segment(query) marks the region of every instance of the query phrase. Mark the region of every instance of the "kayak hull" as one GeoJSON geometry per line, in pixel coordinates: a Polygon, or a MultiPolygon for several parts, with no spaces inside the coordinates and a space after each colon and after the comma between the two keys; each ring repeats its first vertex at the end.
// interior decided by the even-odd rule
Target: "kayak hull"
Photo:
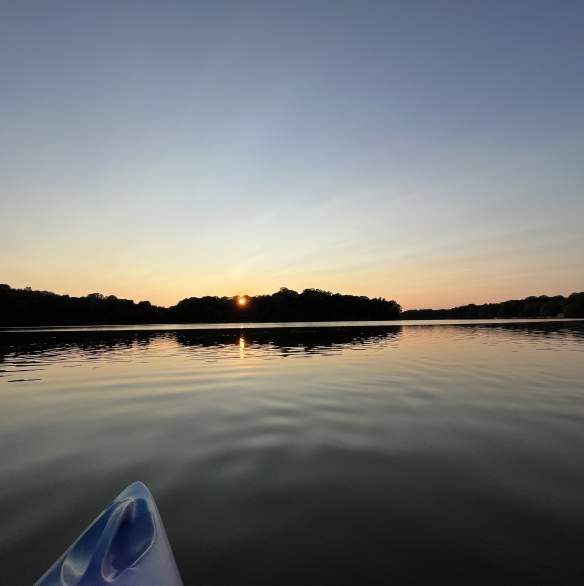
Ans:
{"type": "Polygon", "coordinates": [[[124,490],[91,524],[83,533],[35,584],[35,586],[182,586],[182,581],[161,519],[153,497],[147,487],[142,482],[135,482],[124,490]]]}

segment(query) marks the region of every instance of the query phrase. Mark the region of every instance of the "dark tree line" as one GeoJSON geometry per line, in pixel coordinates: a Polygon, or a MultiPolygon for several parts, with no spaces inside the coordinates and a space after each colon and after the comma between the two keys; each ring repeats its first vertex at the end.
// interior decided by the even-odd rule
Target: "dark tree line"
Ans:
{"type": "Polygon", "coordinates": [[[246,305],[239,305],[237,297],[220,297],[212,296],[187,298],[168,308],[153,305],[147,301],[140,302],[94,293],[81,298],[30,289],[14,289],[7,285],[0,285],[0,326],[72,325],[97,324],[190,323],[325,321],[418,319],[477,319],[500,318],[579,317],[584,317],[584,292],[572,294],[568,297],[558,296],[543,296],[479,305],[472,304],[448,309],[434,310],[428,309],[402,311],[398,303],[381,298],[338,294],[316,289],[306,289],[300,293],[283,287],[276,294],[245,297],[246,305]]]}
{"type": "Polygon", "coordinates": [[[237,297],[194,297],[182,300],[177,305],[166,308],[153,305],[147,301],[135,302],[131,300],[93,293],[83,297],[76,297],[29,289],[14,289],[7,285],[0,285],[0,326],[70,325],[97,324],[184,323],[267,321],[305,321],[390,320],[399,318],[401,309],[397,303],[380,298],[335,294],[317,289],[307,289],[300,293],[284,288],[273,294],[245,298],[245,305],[239,305],[237,297]]]}
{"type": "Polygon", "coordinates": [[[532,296],[524,299],[478,305],[472,304],[446,309],[435,310],[431,309],[404,310],[401,315],[402,319],[474,319],[509,318],[584,317],[584,292],[574,293],[567,297],[559,296],[532,296]]]}
{"type": "Polygon", "coordinates": [[[147,301],[136,303],[132,300],[120,299],[114,296],[105,296],[99,293],[93,293],[83,297],[74,297],[67,295],[61,295],[46,291],[36,291],[29,289],[14,289],[6,285],[0,285],[0,326],[68,325],[95,324],[117,324],[146,323],[163,321],[164,309],[152,305],[147,301]]]}
{"type": "Polygon", "coordinates": [[[187,298],[181,301],[175,306],[167,309],[172,321],[187,322],[225,321],[230,322],[244,321],[263,322],[373,320],[390,320],[399,318],[401,309],[397,303],[380,298],[371,299],[363,296],[344,295],[316,289],[306,289],[301,293],[282,287],[278,292],[270,295],[261,295],[248,298],[245,306],[240,306],[234,298],[222,297],[187,298]]]}

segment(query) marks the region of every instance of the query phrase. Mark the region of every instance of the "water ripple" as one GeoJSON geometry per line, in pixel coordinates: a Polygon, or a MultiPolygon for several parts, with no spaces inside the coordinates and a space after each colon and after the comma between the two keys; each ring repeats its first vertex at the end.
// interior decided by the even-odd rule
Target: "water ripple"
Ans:
{"type": "Polygon", "coordinates": [[[90,330],[0,333],[0,555],[5,581],[12,586],[32,583],[115,493],[134,479],[146,480],[157,496],[185,583],[324,584],[392,582],[402,584],[569,584],[578,576],[584,521],[584,326],[582,321],[478,324],[366,325],[318,327],[235,328],[155,331],[90,330]]]}

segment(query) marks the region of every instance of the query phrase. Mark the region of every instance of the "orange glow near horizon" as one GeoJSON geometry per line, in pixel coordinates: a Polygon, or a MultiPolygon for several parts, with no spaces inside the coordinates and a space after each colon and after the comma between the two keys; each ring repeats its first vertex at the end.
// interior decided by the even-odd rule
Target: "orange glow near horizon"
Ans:
{"type": "Polygon", "coordinates": [[[237,302],[240,307],[244,307],[247,305],[248,301],[246,297],[244,296],[239,296],[237,302]]]}

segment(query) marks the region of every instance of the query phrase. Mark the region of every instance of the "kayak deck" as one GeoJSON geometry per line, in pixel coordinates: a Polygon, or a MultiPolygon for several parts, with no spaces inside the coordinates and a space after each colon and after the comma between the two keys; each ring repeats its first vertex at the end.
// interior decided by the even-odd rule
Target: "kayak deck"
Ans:
{"type": "Polygon", "coordinates": [[[37,582],[36,586],[183,586],[164,527],[154,500],[148,488],[142,482],[135,482],[128,487],[101,513],[69,548],[37,582]]]}

